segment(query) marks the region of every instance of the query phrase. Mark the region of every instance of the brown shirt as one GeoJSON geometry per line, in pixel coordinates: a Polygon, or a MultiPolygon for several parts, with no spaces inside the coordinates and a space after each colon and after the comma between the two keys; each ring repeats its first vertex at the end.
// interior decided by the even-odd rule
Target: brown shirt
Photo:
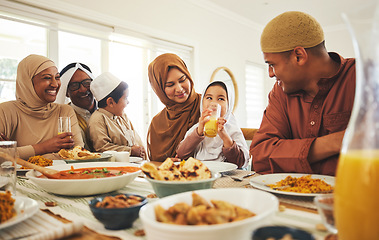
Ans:
{"type": "Polygon", "coordinates": [[[319,79],[319,93],[313,98],[303,92],[288,95],[284,93],[281,87],[275,84],[269,95],[269,103],[265,111],[260,128],[253,138],[250,148],[250,153],[253,157],[253,164],[254,170],[260,173],[270,173],[291,172],[335,175],[336,168],[339,156],[335,155],[317,163],[310,164],[307,159],[311,145],[316,138],[346,129],[349,120],[353,105],[355,93],[355,59],[345,59],[334,53],[329,53],[334,60],[341,63],[340,68],[336,75],[330,78],[319,79]]]}
{"type": "Polygon", "coordinates": [[[51,104],[55,106],[53,112],[52,110],[48,117],[44,117],[40,115],[34,115],[28,114],[18,107],[17,106],[17,101],[11,101],[0,104],[0,132],[4,133],[10,140],[17,141],[17,151],[20,158],[27,159],[36,154],[32,145],[40,143],[52,138],[58,134],[58,117],[70,117],[71,121],[71,130],[73,134],[74,144],[75,145],[83,146],[83,142],[81,137],[80,130],[74,110],[70,106],[52,103],[51,104]]]}
{"type": "Polygon", "coordinates": [[[92,115],[89,121],[88,126],[91,141],[96,152],[102,152],[110,150],[119,151],[131,151],[131,147],[134,145],[144,146],[139,136],[135,130],[132,124],[125,113],[121,116],[116,116],[106,110],[102,108],[98,108],[92,115]]]}

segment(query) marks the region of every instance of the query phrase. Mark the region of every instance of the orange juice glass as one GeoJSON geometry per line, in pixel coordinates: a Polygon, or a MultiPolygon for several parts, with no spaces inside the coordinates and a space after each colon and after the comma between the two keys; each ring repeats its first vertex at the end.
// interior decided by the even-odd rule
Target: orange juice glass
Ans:
{"type": "Polygon", "coordinates": [[[349,150],[345,153],[341,153],[336,177],[335,198],[335,212],[336,224],[338,231],[338,238],[343,240],[374,239],[379,239],[379,214],[378,210],[379,202],[379,150],[349,150]]]}
{"type": "Polygon", "coordinates": [[[217,119],[213,118],[211,119],[207,122],[205,123],[204,128],[204,135],[208,137],[215,137],[217,134],[217,130],[218,128],[217,123],[217,119]]]}
{"type": "Polygon", "coordinates": [[[208,137],[215,137],[217,134],[218,127],[217,122],[217,120],[220,116],[221,111],[221,107],[219,104],[215,103],[211,103],[209,106],[209,109],[212,110],[211,116],[209,121],[205,123],[204,128],[204,135],[208,137]]]}

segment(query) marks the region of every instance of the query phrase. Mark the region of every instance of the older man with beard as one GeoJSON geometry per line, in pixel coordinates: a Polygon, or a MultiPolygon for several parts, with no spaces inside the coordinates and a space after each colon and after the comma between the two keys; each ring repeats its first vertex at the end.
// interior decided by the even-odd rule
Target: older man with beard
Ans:
{"type": "Polygon", "coordinates": [[[74,110],[76,114],[81,131],[84,144],[84,146],[87,150],[94,151],[89,140],[88,127],[88,122],[92,114],[97,108],[97,103],[92,94],[90,90],[90,85],[94,77],[89,67],[84,64],[80,63],[72,63],[65,66],[60,73],[61,79],[61,88],[56,99],[56,103],[64,104],[72,100],[69,104],[74,110]]]}

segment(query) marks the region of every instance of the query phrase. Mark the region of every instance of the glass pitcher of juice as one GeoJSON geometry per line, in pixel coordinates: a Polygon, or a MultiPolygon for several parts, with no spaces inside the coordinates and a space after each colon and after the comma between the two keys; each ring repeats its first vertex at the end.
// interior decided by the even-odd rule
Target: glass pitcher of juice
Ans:
{"type": "Polygon", "coordinates": [[[335,218],[338,231],[338,238],[344,240],[355,240],[359,239],[364,240],[379,239],[379,212],[377,209],[379,205],[379,86],[379,14],[376,2],[372,4],[348,14],[344,14],[343,17],[347,24],[352,37],[356,58],[356,89],[353,109],[349,123],[344,136],[341,152],[336,175],[335,197],[334,201],[335,205],[335,218]]]}

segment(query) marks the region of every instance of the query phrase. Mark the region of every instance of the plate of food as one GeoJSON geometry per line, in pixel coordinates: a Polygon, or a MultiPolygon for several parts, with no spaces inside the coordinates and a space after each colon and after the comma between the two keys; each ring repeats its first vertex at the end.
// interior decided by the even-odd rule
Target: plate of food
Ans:
{"type": "Polygon", "coordinates": [[[202,161],[209,169],[212,172],[224,172],[231,171],[237,169],[238,166],[235,164],[227,162],[208,161],[202,161]]]}
{"type": "MultiPolygon", "coordinates": [[[[61,164],[65,164],[67,163],[63,160],[52,160],[43,156],[38,155],[30,157],[27,161],[29,162],[43,167],[61,165],[61,164]]],[[[23,172],[25,173],[31,169],[24,167],[18,164],[17,165],[17,172],[23,172]]]]}
{"type": "Polygon", "coordinates": [[[142,165],[141,169],[145,175],[147,180],[151,185],[156,195],[160,198],[178,193],[195,190],[212,188],[213,184],[221,175],[217,172],[211,172],[202,161],[190,157],[189,159],[178,164],[168,157],[158,168],[155,164],[148,162],[142,165]]]}
{"type": "Polygon", "coordinates": [[[6,193],[0,193],[0,197],[2,201],[4,200],[5,202],[1,203],[5,205],[2,207],[7,207],[6,204],[7,202],[8,204],[10,199],[15,199],[13,207],[9,204],[9,208],[14,208],[11,210],[13,214],[12,215],[9,219],[5,221],[0,223],[0,229],[1,229],[12,226],[29,218],[35,214],[39,209],[38,203],[34,200],[26,197],[14,196],[9,195],[6,193]]]}
{"type": "Polygon", "coordinates": [[[83,163],[77,163],[46,167],[47,169],[51,169],[59,171],[55,178],[50,178],[44,177],[39,171],[31,170],[25,174],[32,182],[47,191],[55,194],[69,196],[86,196],[111,192],[122,188],[133,181],[141,173],[141,169],[132,163],[120,162],[87,162],[83,163]]]}
{"type": "Polygon", "coordinates": [[[250,180],[250,184],[254,187],[266,191],[274,193],[286,195],[301,196],[316,196],[322,194],[332,193],[334,191],[335,181],[335,177],[326,175],[308,174],[284,173],[276,174],[269,174],[257,176],[251,179],[250,180]]]}
{"type": "Polygon", "coordinates": [[[68,149],[70,150],[65,149],[61,149],[58,153],[58,154],[66,163],[70,163],[87,162],[109,161],[112,156],[112,154],[106,153],[97,153],[91,152],[87,150],[80,146],[76,146],[72,149],[68,149]]]}

